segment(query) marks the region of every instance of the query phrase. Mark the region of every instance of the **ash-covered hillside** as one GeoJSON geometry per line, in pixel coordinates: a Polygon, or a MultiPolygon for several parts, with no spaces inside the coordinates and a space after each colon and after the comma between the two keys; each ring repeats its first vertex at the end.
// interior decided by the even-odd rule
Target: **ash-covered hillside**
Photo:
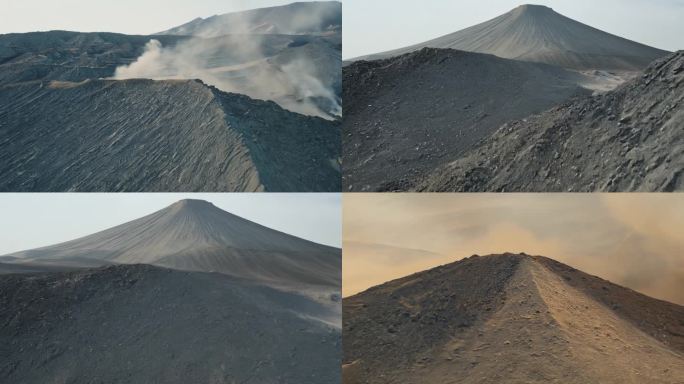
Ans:
{"type": "Polygon", "coordinates": [[[680,383],[684,378],[684,307],[648,297],[547,258],[522,254],[504,254],[480,257],[475,256],[383,284],[343,300],[343,380],[344,384],[363,383],[502,383],[680,383]]]}
{"type": "Polygon", "coordinates": [[[218,383],[256,382],[263,383],[339,383],[340,329],[311,318],[316,314],[327,316],[328,309],[301,296],[276,290],[219,274],[175,271],[146,265],[122,265],[81,271],[55,273],[0,275],[0,381],[10,383],[218,383]]]}
{"type": "Polygon", "coordinates": [[[454,160],[509,120],[541,112],[574,96],[590,94],[578,84],[590,80],[581,74],[548,65],[503,59],[490,55],[445,49],[425,48],[419,51],[388,59],[368,62],[358,61],[343,68],[345,111],[342,140],[343,156],[343,187],[345,191],[409,190],[426,174],[438,167],[454,160]]]}
{"type": "Polygon", "coordinates": [[[680,191],[684,189],[684,52],[679,51],[650,65],[641,76],[610,92],[567,102],[546,112],[508,123],[460,159],[443,167],[427,177],[416,189],[438,191],[637,191],[645,192],[666,191],[680,191]]]}
{"type": "Polygon", "coordinates": [[[6,86],[0,89],[0,190],[7,191],[325,191],[340,191],[338,156],[340,149],[338,123],[288,112],[273,103],[250,99],[242,95],[225,93],[198,81],[186,80],[153,81],[149,80],[86,80],[82,82],[32,82],[6,86]]]}
{"type": "Polygon", "coordinates": [[[0,257],[0,382],[33,383],[59,382],[78,383],[234,383],[238,382],[327,384],[340,381],[341,327],[341,250],[302,239],[263,226],[224,211],[204,200],[182,200],[152,214],[79,239],[0,257]]]}

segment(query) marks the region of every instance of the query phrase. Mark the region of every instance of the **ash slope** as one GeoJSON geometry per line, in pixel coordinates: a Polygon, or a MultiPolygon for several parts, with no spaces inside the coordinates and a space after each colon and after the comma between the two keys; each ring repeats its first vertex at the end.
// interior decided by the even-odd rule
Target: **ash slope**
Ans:
{"type": "Polygon", "coordinates": [[[343,189],[353,191],[388,190],[404,190],[412,188],[418,180],[438,167],[452,161],[509,120],[541,112],[576,95],[586,95],[589,91],[577,85],[585,80],[582,75],[547,65],[504,59],[489,55],[444,49],[425,49],[390,59],[369,62],[359,61],[343,68],[343,93],[345,113],[342,132],[343,156],[343,189]]]}
{"type": "Polygon", "coordinates": [[[225,383],[248,382],[271,383],[339,383],[340,333],[337,329],[307,318],[299,313],[326,313],[325,309],[302,297],[258,286],[222,275],[174,271],[139,264],[73,272],[31,275],[7,275],[0,280],[0,381],[19,383],[67,382],[72,383],[225,383]]]}
{"type": "MultiPolygon", "coordinates": [[[[39,80],[80,81],[91,79],[105,78],[113,76],[117,67],[135,61],[144,51],[145,44],[151,40],[149,36],[126,35],[113,33],[84,33],[65,31],[50,31],[45,32],[19,33],[0,35],[0,86],[39,80]]],[[[172,46],[187,40],[186,36],[155,36],[164,45],[172,46]]]]}
{"type": "Polygon", "coordinates": [[[400,49],[359,58],[354,60],[370,60],[390,57],[418,50],[425,47],[440,48],[450,48],[474,52],[489,53],[505,58],[545,63],[572,69],[583,70],[595,69],[625,71],[637,71],[643,69],[652,61],[668,54],[668,52],[641,44],[604,32],[571,19],[557,13],[548,7],[535,5],[522,5],[494,19],[430,41],[400,49]]]}
{"type": "Polygon", "coordinates": [[[209,202],[198,200],[182,200],[168,207],[144,217],[82,238],[52,246],[20,252],[9,256],[33,264],[83,259],[91,262],[137,264],[149,264],[176,269],[220,273],[270,286],[306,291],[319,290],[338,292],[341,282],[341,253],[339,249],[318,244],[276,231],[223,211],[209,202]]]}
{"type": "Polygon", "coordinates": [[[483,257],[476,256],[384,284],[343,300],[344,323],[343,332],[343,383],[447,383],[545,383],[552,382],[575,383],[680,383],[684,378],[684,307],[648,297],[546,258],[506,254],[483,257]]]}
{"type": "Polygon", "coordinates": [[[212,37],[230,34],[310,34],[335,32],[341,30],[342,10],[342,2],[334,1],[314,1],[312,2],[297,2],[282,6],[262,8],[213,16],[205,19],[197,18],[188,23],[170,29],[158,34],[165,35],[188,35],[208,37],[212,37]]]}
{"type": "Polygon", "coordinates": [[[460,159],[439,169],[425,179],[416,189],[424,191],[546,191],[684,191],[684,52],[680,51],[656,61],[639,77],[611,92],[568,102],[541,114],[507,124],[460,159]]]}
{"type": "Polygon", "coordinates": [[[257,101],[241,95],[225,93],[196,81],[167,81],[133,80],[119,81],[93,80],[80,83],[50,82],[32,82],[5,86],[0,89],[0,190],[9,191],[340,191],[338,160],[340,149],[338,123],[291,113],[270,102],[257,101]]]}

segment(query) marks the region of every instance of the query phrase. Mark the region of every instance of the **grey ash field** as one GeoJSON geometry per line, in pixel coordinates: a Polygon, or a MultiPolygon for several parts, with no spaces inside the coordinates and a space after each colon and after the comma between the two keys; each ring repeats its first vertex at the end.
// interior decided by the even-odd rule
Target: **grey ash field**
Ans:
{"type": "Polygon", "coordinates": [[[679,191],[683,189],[684,155],[684,116],[682,112],[684,65],[681,52],[667,52],[615,36],[568,18],[545,6],[523,5],[490,21],[414,46],[350,60],[343,68],[345,115],[343,126],[343,191],[516,191],[520,192],[591,191],[679,191]]]}
{"type": "Polygon", "coordinates": [[[143,191],[233,191],[340,192],[341,4],[337,2],[307,2],[198,19],[152,36],[56,31],[0,35],[0,191],[82,191],[86,192],[143,191]]]}
{"type": "Polygon", "coordinates": [[[388,282],[343,299],[343,383],[568,383],[684,383],[684,307],[649,297],[544,257],[509,253],[499,255],[475,256],[388,282]]]}
{"type": "Polygon", "coordinates": [[[221,210],[206,201],[184,200],[143,218],[79,239],[56,245],[0,257],[0,383],[312,383],[334,383],[340,380],[341,331],[340,326],[341,250],[317,244],[267,228],[221,210]]]}

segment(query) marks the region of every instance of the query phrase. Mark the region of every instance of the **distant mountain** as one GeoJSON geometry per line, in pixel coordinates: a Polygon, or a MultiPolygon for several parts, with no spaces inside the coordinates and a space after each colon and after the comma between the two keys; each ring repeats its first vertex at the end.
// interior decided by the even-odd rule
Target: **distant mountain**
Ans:
{"type": "Polygon", "coordinates": [[[340,317],[324,306],[299,295],[275,290],[240,279],[218,274],[176,271],[145,265],[118,265],[104,268],[56,273],[0,275],[0,382],[34,384],[62,382],[75,384],[100,383],[299,383],[325,384],[339,382],[340,330],[322,319],[340,317]]]}
{"type": "Polygon", "coordinates": [[[634,191],[647,192],[684,190],[684,109],[680,107],[684,101],[684,50],[654,62],[640,77],[624,84],[614,91],[570,101],[543,113],[508,123],[458,160],[441,167],[418,184],[414,189],[424,191],[593,191],[634,191]]]}
{"type": "Polygon", "coordinates": [[[287,112],[274,103],[254,100],[242,95],[226,93],[194,80],[87,80],[83,82],[30,82],[0,87],[0,191],[277,191],[340,191],[339,157],[340,149],[339,123],[287,112]]]}
{"type": "Polygon", "coordinates": [[[338,293],[341,282],[341,253],[339,249],[318,244],[267,228],[221,210],[209,202],[198,200],[182,200],[162,210],[141,218],[89,236],[59,244],[9,255],[27,264],[50,262],[54,264],[82,259],[92,264],[99,260],[104,263],[147,264],[189,271],[216,272],[274,287],[308,291],[320,289],[338,293]]]}
{"type": "Polygon", "coordinates": [[[335,32],[341,30],[342,24],[342,3],[337,1],[314,1],[310,2],[297,2],[287,5],[263,8],[212,16],[206,19],[197,18],[187,23],[159,33],[161,35],[183,35],[207,37],[213,37],[230,34],[315,34],[335,32]]]}
{"type": "Polygon", "coordinates": [[[369,62],[359,61],[343,68],[343,97],[345,101],[342,139],[343,159],[343,191],[382,191],[411,189],[427,173],[456,159],[509,120],[541,112],[576,95],[586,95],[591,92],[579,85],[593,81],[583,75],[549,65],[504,59],[491,55],[444,49],[424,48],[418,51],[387,59],[369,62]]]}
{"type": "Polygon", "coordinates": [[[449,48],[467,51],[493,54],[505,58],[551,64],[570,69],[585,70],[595,69],[621,71],[637,71],[643,69],[652,61],[668,54],[668,52],[631,41],[599,30],[566,17],[545,6],[533,5],[522,5],[505,14],[483,23],[422,43],[399,49],[357,58],[351,60],[373,60],[395,56],[419,50],[426,47],[437,48],[449,48]]]}
{"type": "Polygon", "coordinates": [[[451,383],[611,383],[681,383],[684,379],[684,307],[651,298],[544,257],[521,254],[504,254],[480,257],[476,256],[379,285],[354,296],[343,299],[343,383],[451,383]]]}

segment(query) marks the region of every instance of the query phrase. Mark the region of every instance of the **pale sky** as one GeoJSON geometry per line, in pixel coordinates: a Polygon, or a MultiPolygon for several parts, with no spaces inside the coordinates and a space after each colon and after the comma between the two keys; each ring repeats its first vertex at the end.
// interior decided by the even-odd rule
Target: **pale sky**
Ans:
{"type": "Polygon", "coordinates": [[[532,2],[517,0],[432,0],[410,1],[384,0],[343,0],[343,58],[347,59],[368,54],[376,53],[419,43],[475,25],[505,13],[518,6],[527,3],[545,5],[566,16],[604,31],[659,48],[673,51],[684,48],[684,0],[539,0],[532,2]]]}
{"type": "Polygon", "coordinates": [[[347,296],[388,281],[476,254],[483,255],[508,252],[547,256],[581,270],[657,298],[684,305],[684,197],[675,194],[423,194],[343,194],[343,295],[347,296]]]}
{"type": "Polygon", "coordinates": [[[108,194],[90,193],[49,193],[43,194],[21,193],[2,193],[0,200],[0,255],[50,245],[88,235],[152,213],[182,199],[200,199],[209,201],[221,209],[268,227],[318,243],[339,247],[341,243],[341,194],[273,193],[167,193],[149,193],[145,194],[131,193],[108,194]]]}
{"type": "Polygon", "coordinates": [[[213,15],[292,3],[295,0],[110,0],[0,0],[0,33],[43,31],[52,30],[65,30],[85,32],[113,32],[129,34],[150,34],[169,29],[200,17],[206,18],[213,15]]]}

